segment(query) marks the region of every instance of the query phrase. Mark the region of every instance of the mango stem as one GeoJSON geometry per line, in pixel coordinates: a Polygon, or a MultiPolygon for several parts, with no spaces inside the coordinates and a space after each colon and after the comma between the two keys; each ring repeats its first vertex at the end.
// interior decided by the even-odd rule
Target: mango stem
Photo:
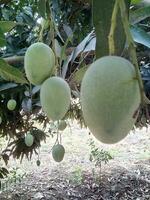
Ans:
{"type": "Polygon", "coordinates": [[[141,102],[144,106],[145,103],[149,103],[150,105],[150,102],[148,98],[146,96],[144,92],[144,88],[140,72],[137,59],[136,51],[136,47],[130,31],[130,27],[127,13],[126,6],[124,0],[119,0],[118,3],[119,1],[119,6],[120,8],[122,21],[124,29],[126,36],[128,47],[130,55],[131,62],[132,62],[135,68],[136,76],[137,79],[139,84],[139,87],[141,95],[141,102]]]}
{"type": "Polygon", "coordinates": [[[116,0],[114,6],[114,8],[112,14],[111,22],[111,26],[108,38],[109,44],[109,53],[110,55],[114,55],[115,53],[115,49],[114,36],[117,23],[117,15],[119,7],[119,3],[118,5],[119,1],[117,0],[116,0]]]}

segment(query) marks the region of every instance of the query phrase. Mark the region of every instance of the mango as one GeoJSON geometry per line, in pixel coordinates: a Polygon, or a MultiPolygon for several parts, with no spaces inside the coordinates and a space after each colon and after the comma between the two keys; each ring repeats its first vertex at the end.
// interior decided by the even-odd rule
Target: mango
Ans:
{"type": "Polygon", "coordinates": [[[130,131],[133,127],[137,117],[138,110],[141,100],[141,98],[138,81],[136,78],[135,68],[129,61],[121,57],[115,56],[106,56],[97,60],[89,67],[84,76],[82,81],[81,88],[81,92],[80,97],[84,120],[86,124],[94,136],[100,141],[107,144],[111,144],[116,143],[125,138],[130,131]]]}
{"type": "Polygon", "coordinates": [[[27,50],[25,54],[25,59],[24,63],[25,71],[27,77],[30,83],[34,84],[35,85],[39,85],[43,83],[48,77],[50,77],[54,69],[55,65],[55,56],[51,48],[47,45],[41,42],[37,42],[37,43],[32,44],[27,50]]]}
{"type": "Polygon", "coordinates": [[[49,119],[54,120],[52,121],[60,120],[62,119],[68,110],[70,105],[70,103],[71,93],[70,88],[67,82],[61,78],[57,77],[52,77],[48,79],[42,84],[40,92],[40,99],[42,108],[45,113],[49,119]]]}

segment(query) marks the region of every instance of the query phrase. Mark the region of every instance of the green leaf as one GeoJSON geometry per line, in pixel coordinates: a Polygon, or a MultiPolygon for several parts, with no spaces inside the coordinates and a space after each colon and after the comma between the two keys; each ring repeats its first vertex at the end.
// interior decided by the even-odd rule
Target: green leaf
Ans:
{"type": "Polygon", "coordinates": [[[0,76],[4,79],[8,81],[13,81],[17,83],[28,83],[24,76],[22,72],[14,67],[13,67],[5,62],[4,60],[0,58],[0,76]]]}
{"type": "MultiPolygon", "coordinates": [[[[96,40],[97,38],[96,45],[96,56],[97,58],[108,55],[109,53],[109,47],[108,38],[110,30],[111,24],[111,19],[114,6],[115,0],[93,0],[93,23],[95,28],[96,34],[96,40]]],[[[117,55],[121,55],[125,45],[126,37],[124,31],[124,30],[121,19],[120,12],[119,12],[117,16],[117,25],[115,33],[115,39],[114,37],[115,43],[115,54],[117,55]]],[[[130,2],[132,1],[128,0],[125,0],[125,2],[127,6],[127,10],[129,11],[130,2]]]]}
{"type": "Polygon", "coordinates": [[[0,47],[2,47],[6,45],[6,41],[5,36],[2,30],[0,28],[0,47]]]}
{"type": "Polygon", "coordinates": [[[38,11],[40,15],[44,18],[46,18],[46,0],[39,0],[38,5],[38,11]]]}
{"type": "Polygon", "coordinates": [[[73,82],[77,83],[75,84],[80,84],[84,76],[84,75],[88,68],[88,66],[84,65],[86,66],[84,66],[77,71],[73,76],[72,78],[73,82]]]}
{"type": "Polygon", "coordinates": [[[131,12],[130,13],[130,22],[131,24],[135,24],[143,20],[148,17],[150,17],[150,6],[145,6],[147,7],[143,7],[131,12]]]}
{"type": "Polygon", "coordinates": [[[3,32],[4,33],[8,32],[17,25],[16,24],[16,23],[12,21],[0,21],[0,27],[3,32]]]}
{"type": "Polygon", "coordinates": [[[19,86],[15,83],[5,83],[1,85],[0,86],[0,92],[11,89],[12,88],[19,86]]]}
{"type": "Polygon", "coordinates": [[[138,43],[143,44],[143,45],[148,47],[149,49],[150,47],[150,35],[142,29],[136,26],[131,26],[131,31],[134,41],[138,43]]]}
{"type": "Polygon", "coordinates": [[[131,0],[131,4],[137,4],[141,2],[141,0],[131,0]]]}
{"type": "Polygon", "coordinates": [[[1,169],[3,173],[4,177],[5,176],[9,173],[7,169],[3,167],[1,169]]]}

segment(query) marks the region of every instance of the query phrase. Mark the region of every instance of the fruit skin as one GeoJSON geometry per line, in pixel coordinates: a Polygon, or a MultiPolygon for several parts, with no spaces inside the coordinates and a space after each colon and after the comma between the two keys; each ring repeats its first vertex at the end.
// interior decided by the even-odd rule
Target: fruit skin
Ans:
{"type": "Polygon", "coordinates": [[[70,105],[70,101],[71,95],[70,88],[67,82],[61,78],[57,77],[52,77],[48,79],[42,84],[40,94],[41,105],[44,112],[45,112],[49,119],[52,119],[53,121],[62,119],[68,110],[70,105]]]}
{"type": "Polygon", "coordinates": [[[7,102],[7,108],[11,111],[13,111],[16,107],[17,104],[16,101],[17,100],[11,99],[7,102]]]}
{"type": "Polygon", "coordinates": [[[41,162],[42,161],[38,160],[36,162],[37,166],[40,166],[41,162]]]}
{"type": "Polygon", "coordinates": [[[32,44],[27,50],[25,54],[25,65],[24,63],[25,71],[26,75],[28,79],[31,83],[35,85],[39,85],[43,83],[52,73],[55,65],[55,56],[51,48],[47,45],[41,42],[37,42],[37,43],[32,44]]]}
{"type": "Polygon", "coordinates": [[[67,124],[65,120],[60,120],[58,123],[58,130],[63,131],[67,126],[67,124]]]}
{"type": "Polygon", "coordinates": [[[27,134],[25,137],[25,142],[26,146],[31,147],[32,146],[34,142],[34,138],[32,134],[28,133],[27,134]]]}
{"type": "Polygon", "coordinates": [[[127,60],[123,58],[116,56],[107,56],[99,59],[90,66],[85,75],[82,81],[81,88],[81,95],[80,95],[83,114],[84,119],[86,124],[95,137],[99,140],[104,143],[111,144],[118,142],[124,138],[132,128],[136,120],[136,117],[132,117],[139,107],[141,98],[140,97],[140,92],[138,82],[136,78],[134,66],[127,60]]]}
{"type": "Polygon", "coordinates": [[[53,159],[57,162],[61,162],[63,160],[65,152],[65,147],[64,149],[63,145],[59,144],[55,145],[54,145],[52,149],[52,153],[53,159]]]}

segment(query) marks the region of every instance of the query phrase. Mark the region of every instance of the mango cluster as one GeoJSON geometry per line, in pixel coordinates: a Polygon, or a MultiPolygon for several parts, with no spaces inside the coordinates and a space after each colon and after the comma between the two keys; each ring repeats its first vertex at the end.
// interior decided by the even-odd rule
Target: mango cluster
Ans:
{"type": "Polygon", "coordinates": [[[56,121],[57,120],[61,120],[64,116],[68,110],[70,105],[71,93],[70,88],[67,82],[61,78],[59,77],[53,76],[55,69],[55,56],[51,48],[47,45],[43,43],[39,42],[32,44],[27,50],[25,56],[25,69],[26,75],[30,83],[34,84],[35,85],[41,85],[40,96],[41,105],[43,110],[50,120],[56,121]]]}
{"type": "MultiPolygon", "coordinates": [[[[45,113],[50,120],[56,121],[60,121],[59,125],[58,130],[64,130],[66,125],[64,120],[63,122],[62,118],[64,117],[68,110],[70,106],[71,94],[70,88],[67,82],[63,79],[54,75],[56,69],[55,68],[55,55],[51,48],[47,45],[43,43],[39,42],[32,44],[27,50],[25,56],[25,72],[28,79],[31,84],[36,85],[41,85],[40,94],[40,100],[42,108],[45,113]]],[[[58,162],[62,161],[65,151],[64,147],[60,144],[58,144],[53,147],[52,155],[55,161],[58,162]]],[[[33,140],[32,136],[28,134],[25,138],[25,142],[27,146],[31,146],[33,144],[33,140]]]]}

